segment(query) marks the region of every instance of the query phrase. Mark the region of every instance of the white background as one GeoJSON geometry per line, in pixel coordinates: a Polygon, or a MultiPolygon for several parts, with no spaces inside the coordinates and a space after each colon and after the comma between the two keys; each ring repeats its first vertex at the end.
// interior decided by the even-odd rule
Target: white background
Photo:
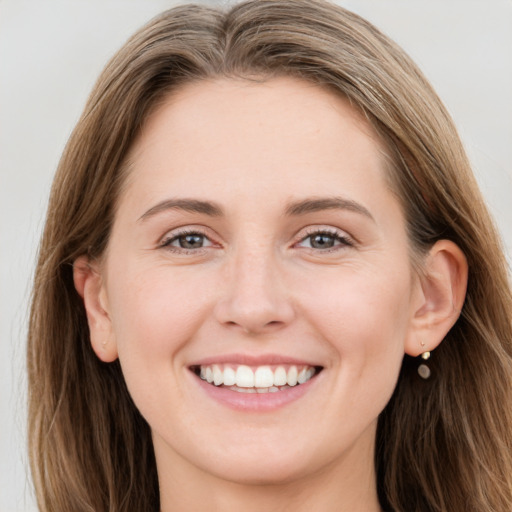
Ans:
{"type": "MultiPolygon", "coordinates": [[[[50,185],[59,157],[96,78],[106,61],[131,33],[155,14],[177,3],[167,0],[0,0],[0,512],[35,511],[26,461],[25,440],[25,387],[24,360],[26,324],[31,278],[50,185]]],[[[349,0],[338,2],[368,18],[404,47],[418,63],[435,86],[455,119],[474,165],[476,174],[503,236],[509,259],[512,249],[512,0],[349,0]]]]}

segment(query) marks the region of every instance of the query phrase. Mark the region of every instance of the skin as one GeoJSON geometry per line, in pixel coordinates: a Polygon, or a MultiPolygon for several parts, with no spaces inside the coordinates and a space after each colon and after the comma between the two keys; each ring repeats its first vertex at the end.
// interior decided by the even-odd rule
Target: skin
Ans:
{"type": "Polygon", "coordinates": [[[93,347],[102,361],[120,360],[130,393],[152,430],[160,484],[162,510],[199,510],[208,502],[208,510],[305,510],[366,512],[379,511],[373,463],[377,419],[393,392],[404,353],[416,356],[437,346],[456,319],[464,296],[467,270],[463,254],[448,241],[439,241],[425,258],[421,277],[412,270],[404,216],[385,174],[383,148],[368,122],[341,97],[316,86],[288,77],[259,82],[221,79],[188,85],[173,94],[147,121],[128,158],[130,171],[119,204],[107,251],[100,263],[80,258],[75,265],[75,283],[86,305],[93,347]],[[278,355],[301,359],[324,367],[301,398],[275,410],[263,412],[238,411],[217,402],[202,390],[189,366],[202,359],[230,354],[278,355]],[[223,214],[165,206],[167,200],[213,201],[223,214]],[[342,198],[344,203],[302,212],[290,211],[293,203],[332,197],[342,198]],[[199,247],[187,250],[181,248],[183,232],[199,234],[199,247]],[[320,231],[331,248],[323,249],[311,243],[320,231]]]}

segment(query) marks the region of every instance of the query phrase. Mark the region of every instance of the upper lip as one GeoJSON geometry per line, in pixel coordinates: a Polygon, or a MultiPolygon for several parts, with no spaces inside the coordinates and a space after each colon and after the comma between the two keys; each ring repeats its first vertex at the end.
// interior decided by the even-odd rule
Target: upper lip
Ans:
{"type": "Polygon", "coordinates": [[[207,366],[215,364],[228,364],[254,366],[277,365],[317,366],[315,367],[323,366],[315,362],[309,361],[304,359],[278,354],[262,354],[258,355],[250,354],[233,354],[227,354],[208,357],[197,361],[190,365],[191,367],[202,366],[207,366]]]}

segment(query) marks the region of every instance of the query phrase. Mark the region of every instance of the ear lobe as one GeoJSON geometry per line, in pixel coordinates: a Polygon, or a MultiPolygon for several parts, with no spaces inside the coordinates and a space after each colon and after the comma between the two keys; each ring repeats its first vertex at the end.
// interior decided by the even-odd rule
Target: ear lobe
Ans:
{"type": "Polygon", "coordinates": [[[468,273],[467,261],[463,253],[456,244],[448,240],[439,240],[431,249],[426,257],[423,274],[419,278],[422,296],[421,303],[414,313],[412,323],[414,335],[407,338],[405,350],[407,354],[416,357],[423,352],[435,349],[442,341],[459,317],[464,301],[466,293],[468,273]]]}
{"type": "Polygon", "coordinates": [[[111,362],[117,359],[118,355],[116,342],[110,317],[108,311],[108,303],[101,275],[97,267],[97,263],[91,263],[88,257],[82,256],[75,260],[73,267],[73,277],[76,290],[83,299],[89,327],[91,343],[92,347],[98,358],[104,362],[111,362]]]}

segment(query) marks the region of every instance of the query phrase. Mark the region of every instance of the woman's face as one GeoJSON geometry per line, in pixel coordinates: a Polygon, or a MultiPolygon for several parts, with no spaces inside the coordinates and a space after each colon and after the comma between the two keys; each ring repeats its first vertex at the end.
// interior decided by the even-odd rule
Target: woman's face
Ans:
{"type": "Polygon", "coordinates": [[[377,419],[393,392],[404,353],[414,342],[413,319],[421,299],[421,288],[411,266],[403,212],[385,177],[383,151],[371,127],[349,103],[331,92],[298,80],[282,77],[260,83],[223,79],[188,85],[172,95],[149,119],[130,152],[128,178],[120,199],[109,245],[101,269],[100,299],[110,330],[106,341],[119,357],[131,397],[152,429],[158,465],[243,482],[261,483],[290,480],[314,474],[328,467],[350,468],[351,475],[373,465],[373,448],[377,419]]]}

